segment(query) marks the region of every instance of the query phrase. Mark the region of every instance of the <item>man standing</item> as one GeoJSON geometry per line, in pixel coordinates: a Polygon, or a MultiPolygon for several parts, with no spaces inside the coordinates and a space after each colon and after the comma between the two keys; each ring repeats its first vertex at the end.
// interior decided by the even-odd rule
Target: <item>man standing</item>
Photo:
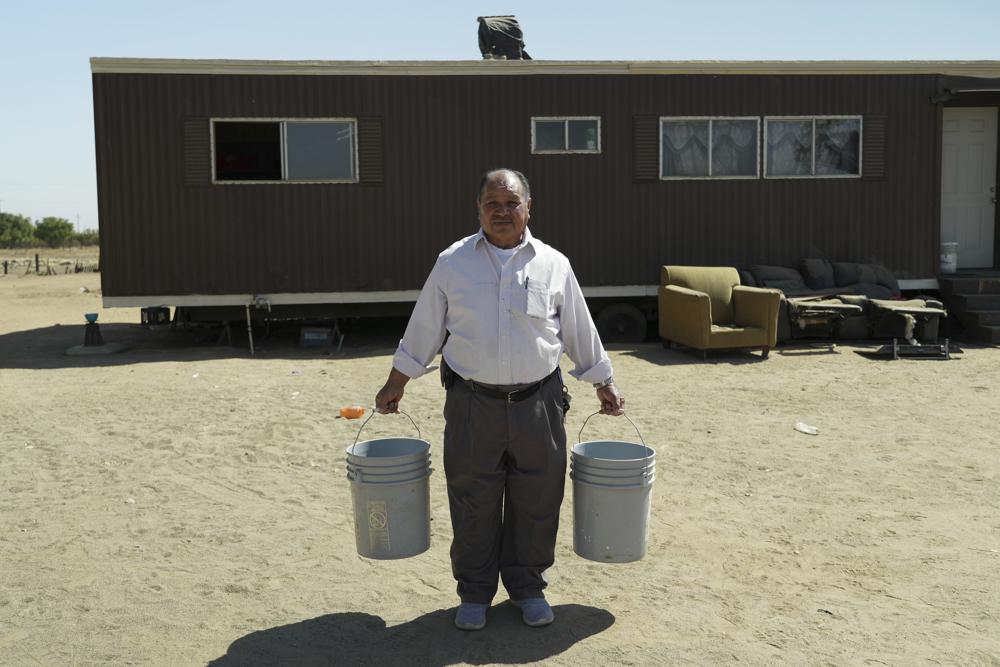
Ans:
{"type": "Polygon", "coordinates": [[[603,414],[621,415],[625,401],[613,383],[611,362],[604,350],[568,260],[562,254],[532,236],[527,226],[531,201],[528,181],[520,172],[504,168],[484,174],[477,201],[481,231],[459,241],[440,254],[422,290],[396,353],[388,380],[375,398],[378,412],[397,412],[407,380],[424,375],[439,349],[443,356],[442,379],[447,389],[445,406],[444,463],[454,537],[450,553],[461,602],[454,621],[460,629],[477,630],[485,626],[487,610],[501,579],[513,603],[521,608],[524,622],[532,626],[548,625],[555,617],[543,594],[545,570],[553,564],[560,505],[563,497],[566,462],[565,411],[569,406],[558,365],[563,350],[577,366],[570,375],[595,385],[603,414]]]}

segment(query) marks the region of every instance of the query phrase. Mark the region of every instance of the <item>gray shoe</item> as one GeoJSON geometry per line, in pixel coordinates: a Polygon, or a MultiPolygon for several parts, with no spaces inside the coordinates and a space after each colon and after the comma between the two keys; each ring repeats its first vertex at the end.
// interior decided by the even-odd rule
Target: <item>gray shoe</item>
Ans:
{"type": "Polygon", "coordinates": [[[529,598],[521,600],[511,600],[511,602],[522,610],[522,619],[525,624],[532,627],[539,627],[551,624],[554,620],[554,613],[551,607],[544,598],[529,598]]]}
{"type": "Polygon", "coordinates": [[[455,618],[455,624],[458,629],[473,631],[482,629],[486,624],[486,613],[489,607],[488,604],[462,602],[458,608],[455,618]]]}

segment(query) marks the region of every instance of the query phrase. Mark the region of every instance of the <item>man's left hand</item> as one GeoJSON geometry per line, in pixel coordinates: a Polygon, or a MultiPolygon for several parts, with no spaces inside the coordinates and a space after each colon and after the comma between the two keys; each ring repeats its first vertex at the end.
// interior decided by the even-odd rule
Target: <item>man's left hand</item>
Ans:
{"type": "Polygon", "coordinates": [[[597,389],[597,396],[601,404],[601,408],[600,412],[607,415],[618,416],[624,414],[624,409],[625,399],[614,384],[597,389]]]}

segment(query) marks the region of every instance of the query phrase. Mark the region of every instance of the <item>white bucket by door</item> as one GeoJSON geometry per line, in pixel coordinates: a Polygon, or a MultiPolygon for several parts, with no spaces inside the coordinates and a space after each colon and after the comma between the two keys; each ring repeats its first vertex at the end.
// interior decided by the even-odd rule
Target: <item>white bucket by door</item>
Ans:
{"type": "Polygon", "coordinates": [[[655,451],[646,445],[620,441],[590,441],[577,443],[572,449],[570,477],[573,483],[574,515],[574,551],[581,557],[598,562],[621,563],[641,560],[646,552],[652,486],[655,480],[655,451]]]}
{"type": "MultiPolygon", "coordinates": [[[[431,444],[419,438],[384,438],[358,442],[356,436],[355,443],[347,448],[347,477],[350,482],[355,526],[356,549],[360,556],[376,559],[394,559],[410,557],[424,552],[430,547],[430,513],[429,480],[431,474],[429,450],[431,444]]],[[[373,415],[374,410],[359,430],[358,435],[373,415]]]]}
{"type": "Polygon", "coordinates": [[[944,274],[951,274],[956,273],[958,260],[958,242],[942,242],[940,252],[940,271],[944,274]]]}

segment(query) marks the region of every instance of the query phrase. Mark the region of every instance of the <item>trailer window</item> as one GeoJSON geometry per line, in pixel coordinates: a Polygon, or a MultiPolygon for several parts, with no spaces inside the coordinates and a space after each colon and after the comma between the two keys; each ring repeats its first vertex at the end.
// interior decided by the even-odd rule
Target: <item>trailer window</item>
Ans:
{"type": "Polygon", "coordinates": [[[354,180],[354,141],[353,122],[286,122],[287,170],[288,180],[304,181],[354,180]]]}
{"type": "Polygon", "coordinates": [[[214,181],[222,183],[261,182],[337,183],[357,181],[356,121],[352,119],[227,120],[213,120],[214,181]]]}
{"type": "Polygon", "coordinates": [[[215,152],[215,179],[225,181],[280,181],[282,177],[281,142],[280,123],[272,122],[216,122],[214,126],[215,152]]]}
{"type": "Polygon", "coordinates": [[[759,118],[744,118],[664,117],[660,119],[661,139],[660,177],[665,180],[719,178],[757,178],[759,174],[759,118]]]}
{"type": "Polygon", "coordinates": [[[838,117],[818,116],[791,118],[765,118],[765,178],[810,178],[861,177],[861,139],[862,117],[838,117]]]}
{"type": "Polygon", "coordinates": [[[601,153],[600,134],[600,117],[533,117],[532,122],[532,153],[538,154],[559,153],[601,153]]]}

